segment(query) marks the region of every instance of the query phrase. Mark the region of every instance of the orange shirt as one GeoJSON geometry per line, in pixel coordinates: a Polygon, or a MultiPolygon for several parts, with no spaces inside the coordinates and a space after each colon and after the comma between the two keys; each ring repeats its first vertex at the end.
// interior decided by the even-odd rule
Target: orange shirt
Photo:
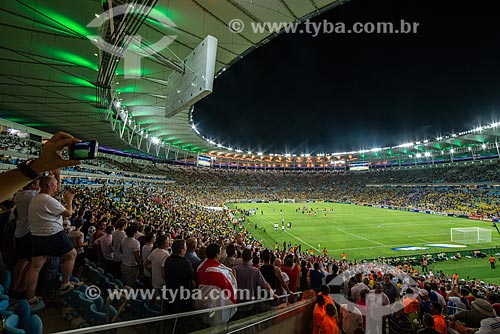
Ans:
{"type": "Polygon", "coordinates": [[[332,298],[328,295],[323,295],[322,291],[317,294],[321,296],[322,294],[325,300],[325,303],[324,308],[326,313],[326,305],[331,304],[333,305],[335,309],[335,313],[334,318],[337,322],[338,320],[338,313],[337,308],[332,298]]]}
{"type": "Polygon", "coordinates": [[[446,334],[447,332],[447,328],[445,319],[443,315],[439,314],[435,314],[434,316],[433,314],[434,322],[434,329],[442,334],[446,334]]]}
{"type": "Polygon", "coordinates": [[[319,332],[319,327],[322,325],[323,319],[325,315],[325,311],[323,307],[316,303],[313,312],[313,325],[312,334],[318,334],[319,332]]]}
{"type": "Polygon", "coordinates": [[[339,334],[339,329],[337,323],[337,321],[333,318],[327,315],[325,315],[321,326],[322,334],[339,334]]]}

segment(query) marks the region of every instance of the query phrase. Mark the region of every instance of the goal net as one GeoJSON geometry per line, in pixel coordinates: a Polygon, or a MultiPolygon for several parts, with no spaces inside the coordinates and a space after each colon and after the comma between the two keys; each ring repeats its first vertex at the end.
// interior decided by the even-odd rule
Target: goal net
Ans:
{"type": "Polygon", "coordinates": [[[466,244],[481,243],[491,243],[492,237],[492,229],[487,229],[476,227],[470,227],[468,228],[450,228],[451,238],[451,242],[466,244]]]}

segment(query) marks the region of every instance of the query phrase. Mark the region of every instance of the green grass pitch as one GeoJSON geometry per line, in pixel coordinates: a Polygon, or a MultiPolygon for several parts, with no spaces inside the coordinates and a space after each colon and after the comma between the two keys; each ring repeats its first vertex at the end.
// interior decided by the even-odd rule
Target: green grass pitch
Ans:
{"type": "Polygon", "coordinates": [[[255,215],[250,216],[245,225],[250,232],[258,239],[263,239],[265,247],[274,248],[275,242],[279,242],[281,248],[284,241],[302,245],[302,250],[313,248],[317,255],[325,246],[328,250],[328,255],[338,258],[345,251],[349,260],[368,258],[402,256],[435,252],[482,248],[490,248],[500,245],[499,235],[490,222],[483,222],[460,218],[442,216],[344,204],[328,203],[316,202],[318,203],[238,203],[228,204],[231,208],[258,209],[255,215]],[[492,229],[492,243],[471,244],[464,248],[447,248],[429,247],[429,250],[417,251],[397,251],[390,249],[405,246],[423,247],[429,243],[450,244],[450,231],[451,227],[479,227],[492,229]],[[314,208],[317,212],[317,216],[295,211],[300,207],[314,208]],[[281,223],[283,217],[286,223],[292,222],[292,228],[281,232],[281,223]],[[274,223],[279,223],[279,231],[274,230],[274,223]],[[254,222],[258,225],[258,229],[254,229],[254,222]],[[322,209],[326,209],[326,219],[322,209]]]}

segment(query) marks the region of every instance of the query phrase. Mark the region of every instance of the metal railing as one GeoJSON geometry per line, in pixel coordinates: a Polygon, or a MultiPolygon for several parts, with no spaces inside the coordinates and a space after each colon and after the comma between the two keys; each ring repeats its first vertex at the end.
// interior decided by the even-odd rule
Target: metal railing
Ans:
{"type": "MultiPolygon", "coordinates": [[[[282,300],[287,300],[291,295],[300,296],[303,292],[297,292],[292,294],[286,294],[279,296],[276,298],[265,298],[253,301],[238,303],[233,305],[229,305],[180,313],[130,320],[83,328],[73,329],[55,333],[53,334],[84,334],[104,332],[109,330],[148,324],[158,323],[169,320],[176,320],[173,327],[176,328],[178,318],[193,316],[219,311],[228,310],[241,307],[254,305],[273,301],[277,299],[282,300]]],[[[265,321],[295,310],[315,301],[315,299],[310,299],[292,304],[286,308],[271,308],[268,310],[261,312],[263,313],[280,310],[285,311],[268,316],[265,321]]],[[[264,322],[263,320],[244,326],[246,328],[264,322]]],[[[235,333],[243,328],[235,329],[226,333],[235,333]]]]}

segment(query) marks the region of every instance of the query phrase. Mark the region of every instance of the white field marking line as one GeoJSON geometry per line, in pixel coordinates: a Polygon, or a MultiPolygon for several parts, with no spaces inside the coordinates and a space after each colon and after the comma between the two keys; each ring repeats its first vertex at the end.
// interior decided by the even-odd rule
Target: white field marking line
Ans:
{"type": "Polygon", "coordinates": [[[425,243],[430,243],[430,241],[423,239],[412,236],[408,236],[408,238],[410,238],[421,241],[425,243]]]}
{"type": "Polygon", "coordinates": [[[352,233],[344,231],[341,229],[336,229],[339,231],[350,235],[356,237],[370,242],[375,243],[382,246],[386,246],[386,245],[369,239],[352,233]]]}
{"type": "MultiPolygon", "coordinates": [[[[286,230],[284,230],[284,232],[290,235],[294,238],[303,243],[309,246],[319,252],[320,250],[317,248],[308,243],[291,233],[286,230]]],[[[257,216],[269,223],[269,224],[274,226],[274,223],[273,223],[267,219],[261,216],[257,216]]]]}
{"type": "MultiPolygon", "coordinates": [[[[390,247],[388,248],[397,247],[402,247],[402,245],[400,244],[396,244],[392,245],[388,245],[374,246],[361,247],[349,248],[345,248],[345,250],[353,250],[368,249],[377,248],[390,247]]],[[[390,256],[385,256],[388,257],[390,256]]]]}
{"type": "Polygon", "coordinates": [[[424,236],[422,237],[429,236],[435,236],[446,235],[450,235],[450,233],[437,233],[433,234],[424,234],[409,236],[407,237],[416,237],[420,236],[420,237],[424,236]]]}

